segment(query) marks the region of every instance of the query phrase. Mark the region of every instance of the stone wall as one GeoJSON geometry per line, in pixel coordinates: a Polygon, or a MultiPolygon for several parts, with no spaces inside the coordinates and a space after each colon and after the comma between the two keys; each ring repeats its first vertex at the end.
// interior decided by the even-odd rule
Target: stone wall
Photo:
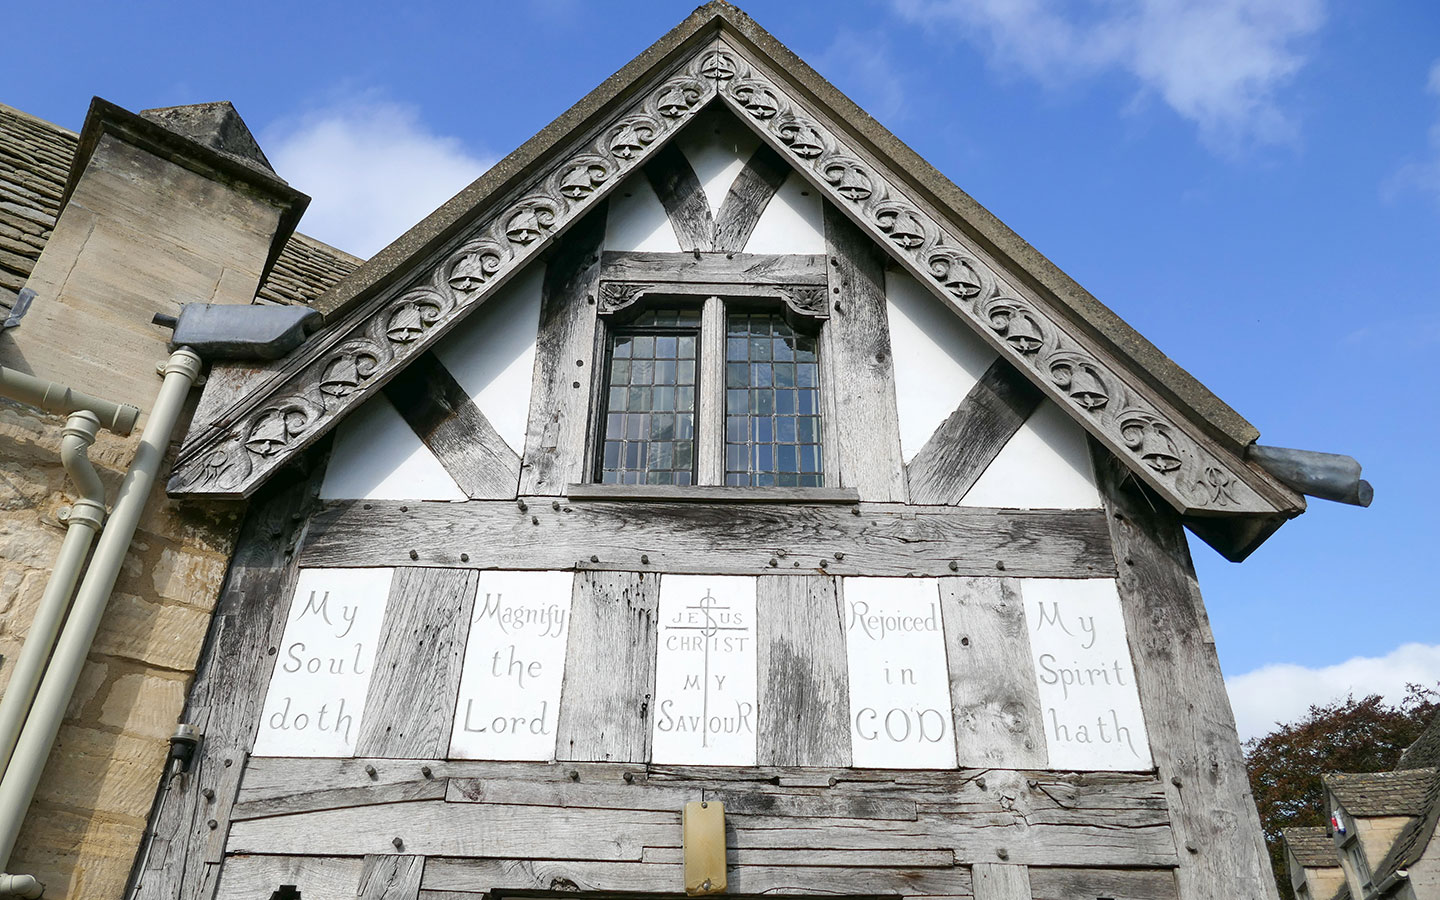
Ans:
{"type": "MultiPolygon", "coordinates": [[[[224,504],[175,503],[157,489],[152,495],[15,849],[8,871],[36,875],[46,886],[45,898],[120,898],[139,845],[168,748],[200,652],[238,528],[240,507],[224,504]]],[[[0,656],[0,687],[7,683],[65,532],[56,514],[76,496],[58,460],[63,419],[0,400],[0,656]]],[[[103,431],[89,454],[104,478],[110,503],[133,455],[138,435],[123,439],[103,431]]]]}

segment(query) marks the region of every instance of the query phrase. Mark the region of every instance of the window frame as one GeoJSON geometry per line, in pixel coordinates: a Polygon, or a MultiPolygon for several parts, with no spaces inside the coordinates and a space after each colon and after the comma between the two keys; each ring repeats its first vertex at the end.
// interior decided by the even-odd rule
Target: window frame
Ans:
{"type": "Polygon", "coordinates": [[[667,285],[652,291],[614,284],[602,286],[602,295],[622,296],[621,302],[602,303],[597,316],[592,371],[590,428],[587,434],[583,484],[602,489],[688,491],[694,490],[826,492],[836,489],[841,482],[836,447],[833,383],[830,371],[829,334],[823,291],[819,293],[819,311],[797,305],[785,292],[734,285],[667,285]],[[817,369],[817,417],[820,425],[819,448],[820,487],[726,486],[725,455],[727,311],[734,309],[774,311],[815,340],[817,369]],[[614,335],[645,310],[671,306],[699,308],[701,312],[697,345],[694,435],[694,473],[691,485],[669,485],[604,483],[602,479],[614,335]]]}

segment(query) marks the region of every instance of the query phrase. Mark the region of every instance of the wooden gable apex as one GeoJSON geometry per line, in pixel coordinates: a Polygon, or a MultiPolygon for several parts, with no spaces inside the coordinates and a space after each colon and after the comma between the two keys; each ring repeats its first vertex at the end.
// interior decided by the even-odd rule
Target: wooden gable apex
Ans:
{"type": "Polygon", "coordinates": [[[319,438],[425,352],[642,165],[665,151],[668,141],[709,104],[722,103],[822,194],[1149,486],[1211,539],[1230,526],[1206,528],[1205,518],[1243,516],[1250,548],[1305,507],[1303,499],[1242,457],[1256,431],[857,108],[732,5],[717,2],[707,4],[554,123],[319,300],[329,325],[294,353],[257,374],[246,391],[187,437],[168,488],[173,495],[248,496],[276,469],[319,438]],[[338,368],[357,373],[351,384],[326,377],[338,368]]]}

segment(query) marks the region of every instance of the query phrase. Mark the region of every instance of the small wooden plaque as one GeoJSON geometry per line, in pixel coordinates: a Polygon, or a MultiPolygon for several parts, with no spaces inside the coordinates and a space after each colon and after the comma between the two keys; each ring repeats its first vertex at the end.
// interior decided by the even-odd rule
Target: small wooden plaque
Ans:
{"type": "Polygon", "coordinates": [[[693,895],[723,893],[727,886],[725,829],[723,804],[716,801],[686,803],[683,813],[684,879],[686,894],[693,895]]]}

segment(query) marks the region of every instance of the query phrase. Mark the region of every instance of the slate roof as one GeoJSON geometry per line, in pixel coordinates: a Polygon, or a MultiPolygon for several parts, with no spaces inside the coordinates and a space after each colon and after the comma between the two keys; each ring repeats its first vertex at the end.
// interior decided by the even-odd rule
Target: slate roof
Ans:
{"type": "MultiPolygon", "coordinates": [[[[0,103],[0,308],[11,309],[53,229],[79,137],[73,132],[0,103]]],[[[364,261],[297,232],[287,242],[258,293],[257,302],[308,305],[358,267],[364,261]]]]}
{"type": "Polygon", "coordinates": [[[1440,767],[1440,712],[1437,712],[1431,719],[1427,727],[1412,745],[1404,751],[1396,768],[1401,769],[1440,767]]]}
{"type": "Polygon", "coordinates": [[[1307,868],[1339,868],[1340,863],[1333,841],[1324,827],[1295,827],[1283,829],[1283,837],[1288,848],[1300,865],[1307,868]]]}
{"type": "Polygon", "coordinates": [[[1419,816],[1424,814],[1427,797],[1431,794],[1437,769],[1413,769],[1400,771],[1357,774],[1331,774],[1324,776],[1324,784],[1351,815],[1359,817],[1388,816],[1419,816]]]}
{"type": "Polygon", "coordinates": [[[1382,882],[1397,870],[1411,866],[1423,855],[1433,836],[1440,819],[1440,770],[1430,768],[1409,771],[1428,774],[1429,783],[1420,803],[1420,812],[1400,833],[1391,849],[1379,865],[1375,867],[1374,875],[1377,883],[1382,882]]]}

